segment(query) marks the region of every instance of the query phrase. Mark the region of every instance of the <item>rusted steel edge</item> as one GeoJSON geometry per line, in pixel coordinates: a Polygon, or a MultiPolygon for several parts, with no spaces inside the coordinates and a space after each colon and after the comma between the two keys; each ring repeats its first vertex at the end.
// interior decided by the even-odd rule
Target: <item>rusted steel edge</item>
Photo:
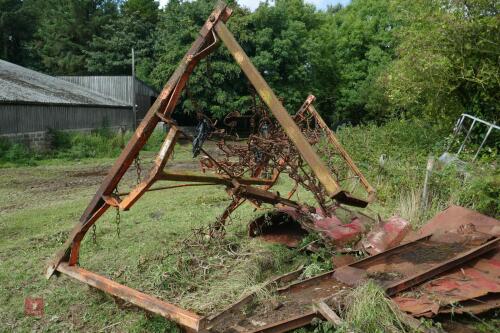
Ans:
{"type": "MultiPolygon", "coordinates": [[[[206,328],[210,329],[224,319],[226,314],[231,312],[236,311],[245,305],[252,301],[255,296],[255,292],[251,292],[241,298],[237,301],[218,313],[211,316],[207,317],[207,323],[206,328]]],[[[263,288],[268,290],[274,285],[280,283],[284,283],[289,282],[299,277],[305,267],[301,266],[296,270],[274,278],[270,280],[264,284],[263,288]]]]}
{"type": "Polygon", "coordinates": [[[438,265],[433,267],[422,273],[414,275],[410,277],[386,287],[386,293],[388,296],[392,296],[397,293],[403,291],[423,282],[433,277],[449,270],[496,248],[499,243],[500,238],[496,238],[488,242],[461,254],[438,265]]]}
{"type": "Polygon", "coordinates": [[[173,152],[177,139],[179,135],[179,132],[176,126],[171,126],[168,132],[152,167],[147,177],[130,192],[130,194],[125,197],[119,205],[120,209],[127,210],[131,208],[134,203],[142,197],[149,188],[153,185],[157,178],[158,174],[162,171],[173,152]]]}
{"type": "MultiPolygon", "coordinates": [[[[352,159],[349,154],[342,145],[332,130],[331,130],[315,108],[311,102],[306,109],[314,116],[320,127],[327,131],[329,140],[336,148],[344,160],[348,165],[351,170],[358,176],[361,182],[368,194],[368,202],[373,202],[376,197],[376,191],[371,185],[360,170],[352,159]]],[[[313,97],[315,96],[309,95],[313,97]]]]}
{"type": "Polygon", "coordinates": [[[219,21],[215,26],[215,30],[217,34],[234,58],[256,90],[263,101],[267,105],[290,139],[295,145],[302,156],[318,179],[325,188],[327,193],[331,196],[338,194],[341,190],[339,186],[324,163],[316,153],[302,133],[299,127],[288,113],[273,91],[252,63],[248,56],[228,29],[223,21],[219,21]]]}
{"type": "MultiPolygon", "coordinates": [[[[187,187],[209,186],[213,186],[218,184],[210,183],[187,183],[183,184],[179,184],[150,188],[145,192],[151,192],[164,190],[180,188],[187,187]]],[[[130,192],[120,192],[118,195],[122,196],[130,194],[130,192]]]]}
{"type": "Polygon", "coordinates": [[[278,193],[274,193],[269,191],[247,185],[240,184],[237,179],[232,179],[231,186],[232,187],[228,187],[228,193],[234,196],[248,199],[249,200],[254,200],[269,203],[274,205],[279,203],[283,205],[299,209],[306,206],[300,204],[292,200],[281,197],[278,193]]]}
{"type": "MultiPolygon", "coordinates": [[[[319,281],[329,278],[333,278],[334,271],[336,270],[332,270],[321,274],[301,281],[296,282],[284,287],[278,289],[278,293],[283,293],[287,291],[292,291],[299,288],[304,288],[317,283],[319,281]]],[[[351,266],[355,267],[356,264],[360,264],[369,263],[372,261],[391,253],[397,250],[405,247],[410,246],[415,242],[427,239],[431,237],[431,235],[426,235],[415,240],[411,242],[399,245],[388,250],[380,253],[373,256],[368,257],[355,262],[346,266],[351,266]]]]}
{"type": "Polygon", "coordinates": [[[371,256],[365,258],[348,265],[346,266],[350,266],[358,268],[363,268],[363,265],[368,264],[369,264],[373,261],[375,261],[382,257],[384,257],[393,253],[394,252],[398,251],[400,249],[411,246],[418,242],[426,240],[431,238],[432,234],[428,235],[426,235],[418,238],[410,242],[398,245],[387,250],[371,256]]]}
{"type": "MultiPolygon", "coordinates": [[[[215,175],[211,175],[187,172],[163,171],[158,174],[157,176],[157,180],[179,181],[200,182],[215,183],[213,184],[227,185],[231,184],[232,179],[226,176],[214,174],[215,175]]],[[[270,185],[274,183],[274,180],[270,179],[249,177],[237,177],[233,179],[236,179],[240,184],[251,185],[270,185]]]]}
{"type": "Polygon", "coordinates": [[[308,325],[312,323],[313,319],[322,317],[323,316],[314,310],[310,310],[303,314],[296,316],[277,322],[266,325],[253,330],[248,331],[247,333],[281,333],[285,332],[308,325]]]}
{"type": "Polygon", "coordinates": [[[317,283],[325,279],[333,279],[333,274],[334,270],[332,270],[310,278],[300,281],[291,284],[277,289],[277,292],[280,294],[287,292],[293,292],[298,289],[302,289],[308,287],[317,283]]]}
{"type": "Polygon", "coordinates": [[[62,263],[57,267],[57,271],[105,292],[120,298],[132,304],[156,314],[160,315],[185,327],[199,332],[204,330],[206,319],[196,314],[169,303],[163,301],[159,299],[123,285],[95,273],[76,266],[70,266],[66,263],[62,263]]]}

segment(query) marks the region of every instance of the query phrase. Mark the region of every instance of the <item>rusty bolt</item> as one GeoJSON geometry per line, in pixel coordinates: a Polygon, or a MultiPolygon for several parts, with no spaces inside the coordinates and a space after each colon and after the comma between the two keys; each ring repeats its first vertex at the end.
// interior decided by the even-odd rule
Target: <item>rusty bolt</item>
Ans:
{"type": "Polygon", "coordinates": [[[215,21],[215,17],[212,13],[212,15],[210,15],[209,20],[210,22],[214,22],[215,21]]]}

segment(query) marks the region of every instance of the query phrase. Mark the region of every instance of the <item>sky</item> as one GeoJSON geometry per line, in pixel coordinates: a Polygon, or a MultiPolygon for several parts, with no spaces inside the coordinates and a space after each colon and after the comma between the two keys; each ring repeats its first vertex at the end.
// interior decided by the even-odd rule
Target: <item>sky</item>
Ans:
{"type": "MultiPolygon", "coordinates": [[[[349,4],[350,0],[305,0],[306,2],[314,4],[319,9],[324,9],[329,5],[334,5],[340,3],[343,5],[349,4]]],[[[258,6],[261,1],[262,0],[237,0],[240,4],[253,10],[258,7],[258,6]]],[[[159,0],[160,4],[162,8],[167,2],[168,4],[168,0],[159,0]]]]}

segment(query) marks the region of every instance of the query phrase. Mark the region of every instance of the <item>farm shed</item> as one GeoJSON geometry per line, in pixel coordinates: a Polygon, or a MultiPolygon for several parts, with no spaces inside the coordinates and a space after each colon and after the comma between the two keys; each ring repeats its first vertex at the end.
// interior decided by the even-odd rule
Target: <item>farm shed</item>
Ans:
{"type": "Polygon", "coordinates": [[[111,97],[128,105],[133,105],[135,96],[136,111],[138,120],[142,119],[145,115],[158,96],[158,92],[144,82],[136,78],[129,75],[130,76],[57,76],[61,79],[87,88],[102,95],[111,97]],[[133,89],[136,92],[134,97],[132,93],[133,89]]]}
{"type": "Polygon", "coordinates": [[[14,139],[21,139],[31,144],[43,140],[47,129],[88,131],[105,125],[111,128],[132,128],[134,118],[131,104],[97,93],[86,88],[63,80],[4,61],[0,59],[0,136],[5,136],[14,139]]]}

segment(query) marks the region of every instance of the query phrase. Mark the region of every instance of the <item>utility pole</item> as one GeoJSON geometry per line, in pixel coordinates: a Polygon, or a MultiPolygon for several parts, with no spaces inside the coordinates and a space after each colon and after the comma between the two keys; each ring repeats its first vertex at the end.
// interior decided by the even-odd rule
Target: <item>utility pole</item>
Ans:
{"type": "Polygon", "coordinates": [[[135,81],[135,57],[134,48],[132,48],[132,82],[131,86],[132,94],[132,101],[133,121],[133,129],[134,131],[137,127],[137,119],[136,100],[135,81]]]}

